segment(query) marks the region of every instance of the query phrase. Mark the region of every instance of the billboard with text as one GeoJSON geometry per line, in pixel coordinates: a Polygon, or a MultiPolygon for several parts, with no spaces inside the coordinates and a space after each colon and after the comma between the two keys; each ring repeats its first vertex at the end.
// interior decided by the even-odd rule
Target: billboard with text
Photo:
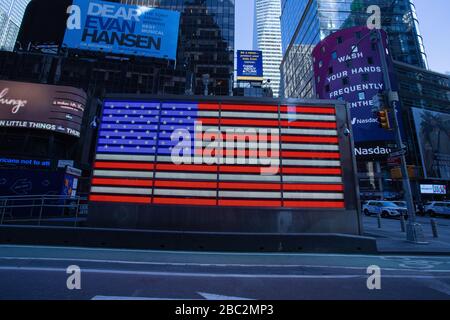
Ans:
{"type": "Polygon", "coordinates": [[[64,44],[70,48],[119,54],[152,57],[174,60],[176,59],[180,16],[179,12],[142,6],[136,6],[100,1],[75,0],[69,10],[70,15],[64,40],[64,44]],[[76,18],[78,14],[80,18],[78,22],[76,18]]]}
{"type": "Polygon", "coordinates": [[[237,80],[244,81],[263,81],[263,55],[261,51],[250,51],[238,50],[237,55],[237,80]]]}
{"type": "MultiPolygon", "coordinates": [[[[392,131],[388,131],[380,128],[377,117],[373,110],[375,106],[374,97],[386,90],[382,67],[382,59],[386,59],[390,68],[392,86],[396,87],[396,82],[391,69],[391,60],[388,54],[380,56],[369,34],[370,30],[366,27],[355,27],[342,30],[332,34],[317,45],[313,52],[315,83],[318,98],[343,100],[347,102],[351,113],[351,121],[354,134],[355,148],[355,153],[358,159],[369,159],[386,158],[390,152],[390,147],[395,139],[392,131]]],[[[385,49],[387,46],[387,34],[382,30],[382,35],[385,49]]]]}
{"type": "Polygon", "coordinates": [[[0,81],[0,127],[48,130],[78,137],[80,137],[80,132],[84,111],[86,106],[87,96],[83,90],[71,87],[47,85],[30,83],[7,81],[0,81]]]}

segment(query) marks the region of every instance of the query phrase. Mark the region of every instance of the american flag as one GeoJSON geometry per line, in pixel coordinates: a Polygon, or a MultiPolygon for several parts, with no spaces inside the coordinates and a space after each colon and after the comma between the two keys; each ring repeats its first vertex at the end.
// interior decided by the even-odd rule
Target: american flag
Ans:
{"type": "Polygon", "coordinates": [[[335,107],[267,105],[221,103],[167,102],[142,102],[108,101],[105,105],[100,129],[90,197],[92,202],[115,202],[162,205],[308,208],[344,208],[344,193],[335,107]],[[181,141],[186,142],[183,150],[192,154],[190,163],[174,164],[174,150],[181,141]],[[230,149],[225,147],[227,142],[219,140],[232,130],[238,142],[230,149]],[[259,147],[265,144],[278,147],[267,152],[259,147]],[[275,164],[277,169],[269,175],[262,172],[275,164]],[[214,140],[217,148],[212,152],[208,148],[214,140]],[[250,141],[257,142],[256,147],[247,143],[250,141]],[[258,132],[267,132],[271,134],[264,136],[258,132]],[[251,161],[251,156],[259,161],[251,161]]]}

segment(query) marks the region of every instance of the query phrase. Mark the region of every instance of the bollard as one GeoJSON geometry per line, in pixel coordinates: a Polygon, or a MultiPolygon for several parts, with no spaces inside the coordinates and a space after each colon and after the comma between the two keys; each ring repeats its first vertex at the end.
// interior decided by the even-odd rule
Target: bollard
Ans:
{"type": "Polygon", "coordinates": [[[377,216],[378,228],[381,229],[382,228],[381,221],[381,214],[377,214],[377,216]]]}
{"type": "Polygon", "coordinates": [[[404,215],[402,214],[400,217],[401,228],[401,232],[403,233],[406,232],[405,219],[404,215]]]}
{"type": "Polygon", "coordinates": [[[436,220],[437,219],[431,218],[430,222],[431,222],[432,231],[433,235],[434,238],[438,238],[439,237],[438,234],[438,228],[436,220]]]}

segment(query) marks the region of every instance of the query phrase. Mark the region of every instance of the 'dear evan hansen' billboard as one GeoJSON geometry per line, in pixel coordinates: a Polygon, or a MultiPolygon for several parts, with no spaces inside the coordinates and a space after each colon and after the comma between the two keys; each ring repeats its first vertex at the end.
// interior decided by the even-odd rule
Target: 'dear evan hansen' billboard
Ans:
{"type": "Polygon", "coordinates": [[[0,127],[31,129],[45,130],[80,137],[80,131],[87,98],[85,92],[80,89],[70,87],[8,81],[0,81],[0,127]]]}
{"type": "Polygon", "coordinates": [[[67,23],[67,28],[64,40],[64,44],[70,48],[120,54],[143,56],[175,60],[177,48],[180,16],[179,12],[140,6],[133,6],[101,1],[74,0],[73,5],[68,8],[69,17],[67,23]]]}

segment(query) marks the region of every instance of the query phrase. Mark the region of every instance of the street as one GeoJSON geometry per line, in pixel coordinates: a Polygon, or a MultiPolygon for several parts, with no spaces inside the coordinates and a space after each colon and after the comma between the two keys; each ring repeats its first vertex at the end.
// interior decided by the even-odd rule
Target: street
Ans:
{"type": "Polygon", "coordinates": [[[142,251],[22,246],[0,246],[0,299],[85,299],[90,300],[143,299],[158,300],[165,299],[214,300],[249,299],[253,300],[284,299],[450,299],[450,257],[436,256],[419,257],[405,256],[365,256],[301,254],[251,254],[142,251]],[[379,266],[381,270],[381,290],[371,290],[367,288],[368,266],[379,266]],[[69,290],[66,283],[69,276],[66,272],[68,267],[74,265],[81,268],[80,290],[69,290]]]}

